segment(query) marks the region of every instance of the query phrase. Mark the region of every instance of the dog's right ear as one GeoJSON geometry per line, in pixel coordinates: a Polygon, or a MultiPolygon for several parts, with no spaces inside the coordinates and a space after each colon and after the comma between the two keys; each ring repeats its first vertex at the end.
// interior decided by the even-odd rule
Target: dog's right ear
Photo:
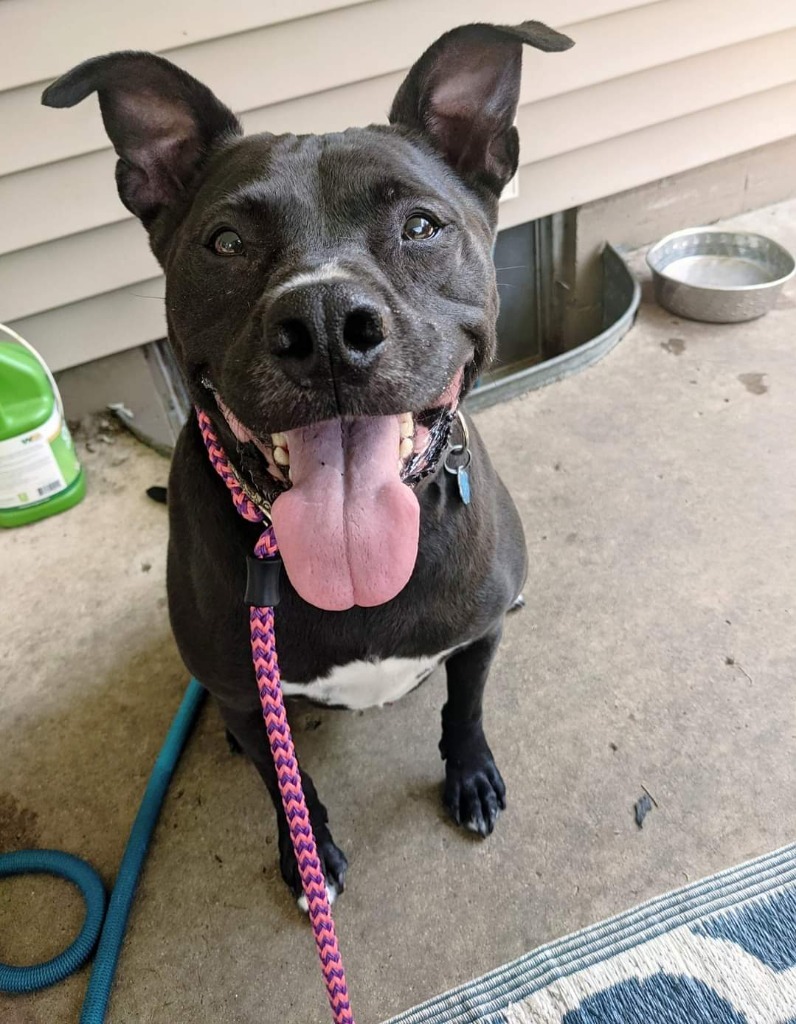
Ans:
{"type": "Polygon", "coordinates": [[[117,52],[85,61],[58,79],[43,92],[42,103],[51,107],[72,107],[96,90],[106,131],[119,158],[116,169],[116,179],[120,197],[125,206],[148,226],[162,209],[180,202],[187,192],[204,158],[212,148],[227,138],[242,134],[241,126],[233,113],[205,86],[164,58],[145,52],[117,52]]]}

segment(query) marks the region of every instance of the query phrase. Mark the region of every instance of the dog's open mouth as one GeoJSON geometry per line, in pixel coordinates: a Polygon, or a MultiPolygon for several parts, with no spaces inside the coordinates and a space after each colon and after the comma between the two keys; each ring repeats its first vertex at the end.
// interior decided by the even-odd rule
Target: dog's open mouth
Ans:
{"type": "Polygon", "coordinates": [[[206,381],[230,430],[240,446],[242,471],[252,473],[248,454],[254,449],[267,477],[272,520],[286,572],[295,590],[309,603],[329,611],[379,605],[395,597],[410,579],[417,559],[420,511],[414,485],[436,468],[445,449],[461,391],[463,376],[461,368],[433,405],[422,413],[334,419],[258,438],[227,406],[216,390],[206,381]]]}

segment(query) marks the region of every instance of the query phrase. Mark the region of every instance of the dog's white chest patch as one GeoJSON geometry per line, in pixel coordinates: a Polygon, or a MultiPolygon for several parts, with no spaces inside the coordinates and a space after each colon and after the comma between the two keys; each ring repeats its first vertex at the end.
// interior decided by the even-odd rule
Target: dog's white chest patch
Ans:
{"type": "Polygon", "coordinates": [[[452,651],[447,650],[433,656],[414,658],[389,658],[377,661],[357,661],[344,666],[335,667],[329,675],[306,684],[291,683],[283,679],[281,687],[286,696],[302,696],[322,704],[336,705],[358,710],[395,702],[422,682],[452,651]]]}

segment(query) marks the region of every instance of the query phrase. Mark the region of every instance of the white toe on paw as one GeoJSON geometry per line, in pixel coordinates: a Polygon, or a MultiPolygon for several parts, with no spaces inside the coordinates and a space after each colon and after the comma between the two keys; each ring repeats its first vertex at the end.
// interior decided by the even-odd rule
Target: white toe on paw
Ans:
{"type": "MultiPolygon", "coordinates": [[[[481,830],[476,823],[474,819],[470,819],[466,824],[466,828],[470,831],[477,834],[482,835],[481,830]]],[[[500,808],[495,811],[494,824],[496,824],[499,818],[501,813],[500,808]]]]}
{"type": "MultiPolygon", "coordinates": [[[[337,891],[336,887],[333,883],[326,885],[326,889],[327,899],[330,906],[333,905],[337,896],[337,891]]],[[[303,892],[297,901],[298,908],[304,913],[309,913],[309,904],[306,896],[303,892]]]]}

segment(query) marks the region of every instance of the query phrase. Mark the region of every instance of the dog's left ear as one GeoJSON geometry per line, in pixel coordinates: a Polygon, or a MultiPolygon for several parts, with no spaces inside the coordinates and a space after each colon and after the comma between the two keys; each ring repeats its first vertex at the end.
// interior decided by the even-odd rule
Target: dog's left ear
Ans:
{"type": "Polygon", "coordinates": [[[570,38],[536,21],[529,21],[516,26],[474,24],[458,27],[439,38],[411,68],[395,97],[389,116],[390,123],[407,127],[422,134],[461,176],[498,194],[516,172],[519,154],[519,138],[513,124],[519,99],[523,43],[547,52],[566,50],[575,44],[570,38]]]}

